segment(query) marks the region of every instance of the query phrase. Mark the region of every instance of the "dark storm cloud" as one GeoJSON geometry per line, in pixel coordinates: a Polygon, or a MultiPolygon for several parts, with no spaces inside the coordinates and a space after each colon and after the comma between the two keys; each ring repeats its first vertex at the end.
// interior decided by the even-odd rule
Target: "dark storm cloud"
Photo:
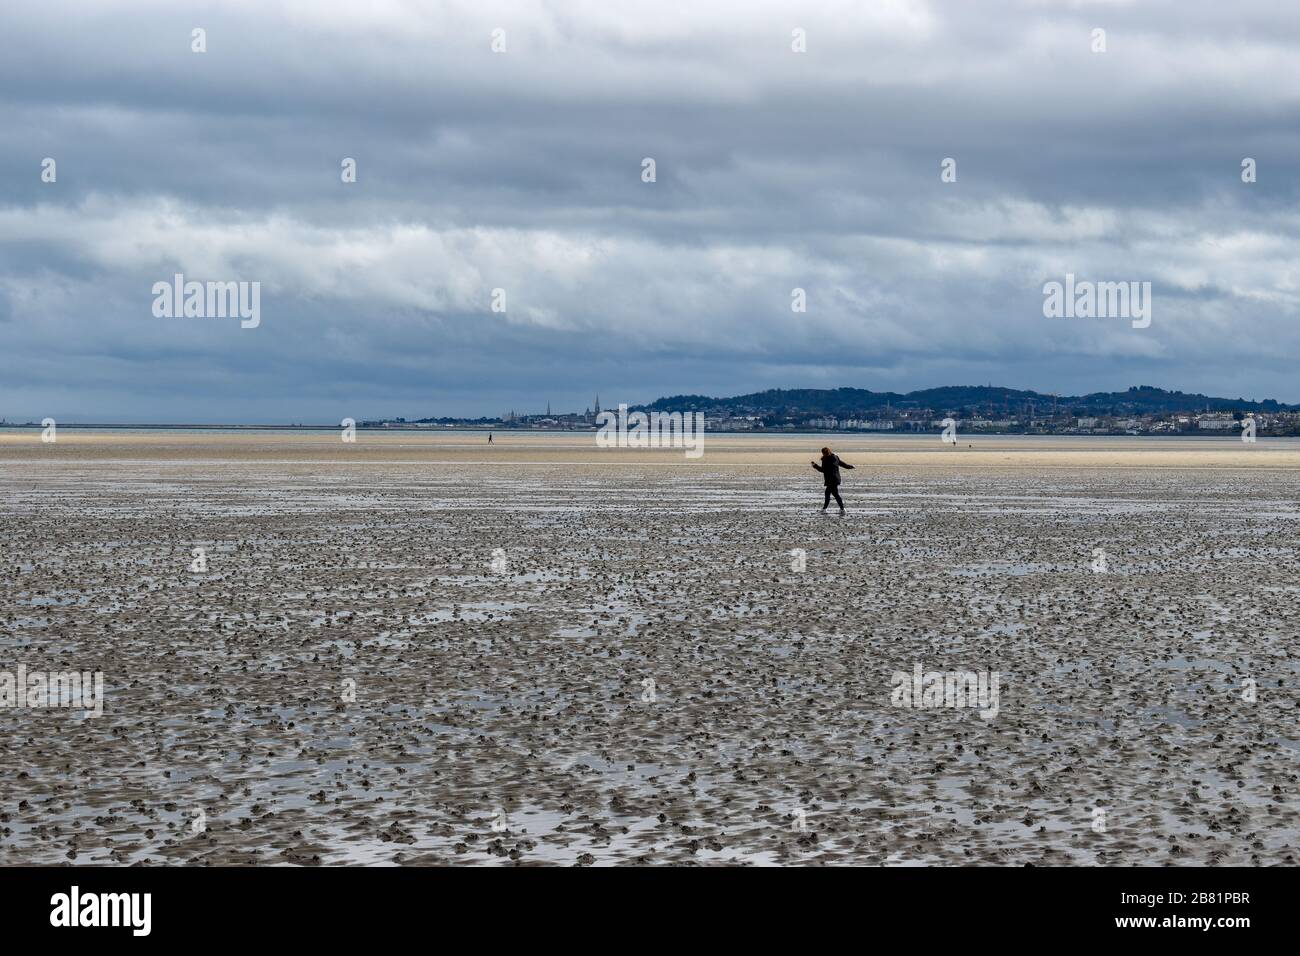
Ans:
{"type": "Polygon", "coordinates": [[[775,386],[854,386],[901,389],[974,381],[1067,392],[1145,384],[1299,401],[1288,359],[1297,350],[1300,26],[1275,3],[923,3],[826,4],[807,16],[777,5],[231,3],[189,13],[164,4],[60,4],[0,13],[0,345],[4,417],[276,421],[563,408],[683,392],[724,394],[775,386]],[[1150,280],[1156,295],[1151,328],[1136,331],[1123,321],[1044,319],[1041,284],[1069,272],[1102,280],[1150,280]],[[153,318],[150,287],[180,271],[194,279],[261,281],[263,323],[153,318]],[[342,158],[358,160],[358,184],[339,182],[342,158]],[[808,313],[790,312],[791,288],[807,289],[808,313]],[[942,158],[957,158],[957,183],[939,182],[942,158]],[[1244,156],[1259,161],[1259,182],[1240,182],[1244,156]],[[208,53],[190,52],[191,28],[206,28],[208,53]],[[790,52],[792,28],[807,29],[808,53],[790,52]],[[40,182],[40,161],[57,159],[58,183],[40,182]],[[507,313],[489,312],[491,289],[507,290],[507,313]],[[657,160],[658,182],[640,182],[644,156],[657,160]],[[490,52],[490,32],[505,28],[507,53],[490,52]],[[1095,27],[1106,29],[1106,53],[1090,51],[1095,27]]]}

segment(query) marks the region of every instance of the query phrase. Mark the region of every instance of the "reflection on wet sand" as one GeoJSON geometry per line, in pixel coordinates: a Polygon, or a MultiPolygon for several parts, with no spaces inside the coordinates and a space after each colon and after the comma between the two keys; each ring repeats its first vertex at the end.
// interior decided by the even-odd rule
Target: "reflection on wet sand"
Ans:
{"type": "Polygon", "coordinates": [[[710,437],[699,463],[596,448],[573,436],[504,436],[495,467],[462,436],[377,436],[346,447],[320,436],[76,436],[42,448],[33,436],[0,435],[2,669],[104,671],[104,716],[0,707],[0,863],[431,863],[1068,864],[1296,863],[1298,510],[1289,448],[1262,453],[1191,443],[1044,443],[955,450],[862,440],[845,491],[848,517],[821,517],[819,483],[798,443],[710,437]],[[1001,673],[1000,712],[890,707],[890,675],[920,663],[939,670],[1001,673]],[[791,549],[805,549],[806,570],[792,571],[791,549]],[[207,571],[189,570],[201,546],[207,571]]]}

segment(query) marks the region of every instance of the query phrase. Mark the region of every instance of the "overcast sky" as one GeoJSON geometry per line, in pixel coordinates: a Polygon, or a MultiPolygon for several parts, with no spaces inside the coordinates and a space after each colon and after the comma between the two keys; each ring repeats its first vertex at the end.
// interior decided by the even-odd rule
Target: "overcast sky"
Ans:
{"type": "Polygon", "coordinates": [[[12,421],[331,422],[350,417],[496,414],[644,401],[682,392],[728,395],[772,387],[862,387],[880,390],[984,383],[1067,393],[1150,385],[1300,403],[1300,14],[1277,0],[1110,2],[859,0],[850,3],[682,2],[233,2],[198,4],[134,1],[0,6],[0,416],[12,421]],[[152,285],[179,272],[193,280],[261,282],[260,326],[241,329],[238,319],[154,317],[152,285]],[[1079,279],[1152,283],[1152,320],[1044,318],[1044,282],[1079,279]],[[1242,183],[1242,158],[1256,159],[1258,182],[1242,183]],[[340,181],[344,157],[357,160],[357,183],[340,181]],[[806,289],[807,312],[791,311],[793,288],[806,289]],[[956,159],[956,182],[940,181],[944,158],[956,159]],[[506,312],[491,311],[492,289],[506,290],[506,312]],[[657,182],[642,182],[643,158],[655,159],[657,182]],[[56,160],[57,181],[41,182],[44,158],[56,160]],[[206,53],[192,52],[194,28],[206,30],[206,53]],[[794,29],[806,31],[806,54],[792,51],[794,29]],[[493,53],[493,30],[504,30],[505,53],[493,53]]]}

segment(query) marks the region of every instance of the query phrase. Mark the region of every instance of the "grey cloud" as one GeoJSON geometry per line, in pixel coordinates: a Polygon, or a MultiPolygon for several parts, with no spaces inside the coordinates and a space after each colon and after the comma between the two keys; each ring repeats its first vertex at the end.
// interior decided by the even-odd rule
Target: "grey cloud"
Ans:
{"type": "Polygon", "coordinates": [[[733,393],[774,386],[851,385],[899,390],[970,381],[1070,392],[1143,384],[1300,401],[1287,357],[1297,350],[1298,24],[1274,3],[929,3],[827,4],[805,17],[777,4],[711,4],[673,11],[627,4],[253,4],[191,14],[163,4],[67,4],[0,11],[0,105],[0,404],[4,417],[284,421],[384,414],[480,414],[553,405],[568,408],[682,392],[733,393]],[[1064,273],[1151,281],[1157,294],[1151,329],[1043,319],[1041,284],[1064,273]],[[151,317],[149,287],[179,270],[191,278],[261,280],[264,320],[258,330],[151,317]],[[208,29],[209,53],[189,53],[190,27],[208,29]],[[41,157],[59,160],[58,184],[39,183],[41,157]],[[789,53],[791,27],[808,29],[809,53],[789,53]],[[339,183],[342,157],[358,159],[360,183],[339,183]],[[790,313],[791,287],[808,289],[809,313],[790,313]],[[505,317],[486,309],[495,286],[511,297],[505,317]],[[488,32],[505,27],[510,52],[490,54],[488,32]],[[939,183],[939,160],[957,158],[958,183],[939,183]],[[1240,183],[1241,157],[1259,160],[1259,182],[1240,183]],[[640,183],[641,157],[657,159],[659,182],[640,183]],[[1088,51],[1093,26],[1107,29],[1108,53],[1088,51]]]}

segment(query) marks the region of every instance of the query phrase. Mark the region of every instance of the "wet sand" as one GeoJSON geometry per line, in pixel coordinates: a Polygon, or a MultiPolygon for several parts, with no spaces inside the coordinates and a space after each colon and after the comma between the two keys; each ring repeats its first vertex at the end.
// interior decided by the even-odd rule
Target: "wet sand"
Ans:
{"type": "Polygon", "coordinates": [[[0,431],[0,670],[103,670],[107,697],[102,718],[66,710],[0,709],[0,863],[381,864],[1295,864],[1299,856],[1297,680],[1300,656],[1298,444],[1199,440],[963,438],[956,449],[928,437],[834,437],[835,450],[859,468],[844,475],[848,517],[822,516],[819,480],[807,463],[826,436],[707,436],[703,459],[688,461],[680,450],[595,449],[593,435],[479,434],[362,433],[348,446],[335,435],[60,432],[57,444],[42,445],[38,431],[0,431]],[[1000,712],[893,706],[891,674],[924,670],[999,672],[1000,712]],[[206,549],[207,571],[190,571],[197,547],[206,549]]]}

